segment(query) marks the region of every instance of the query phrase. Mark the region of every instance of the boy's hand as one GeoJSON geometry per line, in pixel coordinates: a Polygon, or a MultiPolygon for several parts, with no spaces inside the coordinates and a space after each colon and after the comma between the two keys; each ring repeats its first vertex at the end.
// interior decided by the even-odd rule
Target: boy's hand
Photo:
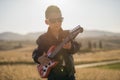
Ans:
{"type": "Polygon", "coordinates": [[[45,53],[40,57],[38,58],[38,62],[39,61],[41,65],[45,65],[49,63],[50,59],[48,58],[47,57],[46,53],[45,53]]]}
{"type": "Polygon", "coordinates": [[[65,49],[71,49],[71,42],[69,42],[67,43],[62,47],[65,49]]]}

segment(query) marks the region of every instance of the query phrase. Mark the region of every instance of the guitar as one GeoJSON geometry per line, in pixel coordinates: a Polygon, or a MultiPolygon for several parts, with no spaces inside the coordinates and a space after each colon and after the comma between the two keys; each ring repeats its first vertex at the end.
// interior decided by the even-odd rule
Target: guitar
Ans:
{"type": "Polygon", "coordinates": [[[72,30],[70,32],[68,36],[57,46],[51,46],[47,53],[47,54],[46,58],[47,56],[50,60],[49,63],[43,66],[43,65],[38,64],[37,67],[39,75],[43,78],[47,78],[52,68],[54,68],[58,63],[58,62],[53,60],[54,56],[58,54],[58,53],[61,49],[65,43],[69,42],[69,41],[74,39],[80,32],[82,33],[83,32],[83,28],[79,25],[77,26],[72,30]]]}

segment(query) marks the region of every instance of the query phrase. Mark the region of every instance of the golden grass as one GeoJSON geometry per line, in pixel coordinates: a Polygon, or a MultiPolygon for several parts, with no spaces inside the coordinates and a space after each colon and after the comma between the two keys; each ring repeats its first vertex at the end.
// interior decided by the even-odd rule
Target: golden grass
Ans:
{"type": "Polygon", "coordinates": [[[105,69],[91,68],[83,68],[79,69],[76,69],[77,73],[76,71],[76,76],[77,80],[120,80],[120,76],[118,75],[120,75],[120,71],[114,70],[105,69]]]}
{"type": "MultiPolygon", "coordinates": [[[[74,61],[77,62],[82,62],[80,63],[85,62],[96,62],[101,61],[112,60],[116,60],[120,59],[119,55],[120,57],[120,50],[111,50],[109,51],[103,51],[95,52],[81,53],[80,55],[80,52],[74,55],[74,61]]],[[[0,51],[0,62],[14,62],[18,61],[18,62],[22,61],[29,62],[33,62],[32,57],[32,52],[35,47],[36,46],[28,46],[30,47],[25,47],[18,49],[11,50],[5,51],[0,51]]]]}
{"type": "Polygon", "coordinates": [[[83,63],[88,62],[96,62],[105,61],[116,60],[120,60],[120,50],[112,50],[108,51],[104,51],[94,52],[89,52],[84,54],[84,53],[79,54],[81,53],[79,53],[74,55],[74,58],[75,62],[79,62],[83,63]]]}
{"type": "Polygon", "coordinates": [[[25,62],[29,61],[33,61],[32,58],[32,52],[35,47],[36,46],[32,46],[28,47],[24,47],[20,49],[17,49],[5,51],[0,51],[0,61],[4,61],[2,62],[6,61],[10,62],[23,61],[27,61],[25,62]]]}
{"type": "MultiPolygon", "coordinates": [[[[37,69],[36,71],[36,66],[34,65],[8,65],[6,66],[5,64],[4,66],[0,66],[0,80],[48,80],[46,79],[41,79],[39,75],[38,74],[37,69]]],[[[120,80],[120,76],[118,75],[120,75],[120,71],[114,70],[105,69],[91,68],[84,68],[78,69],[77,67],[76,72],[76,80],[120,80]]]]}
{"type": "Polygon", "coordinates": [[[35,66],[31,65],[33,66],[29,65],[8,65],[6,66],[5,64],[4,66],[0,66],[0,77],[1,79],[0,80],[41,80],[38,74],[37,73],[36,66],[34,65],[35,66]]]}
{"type": "MultiPolygon", "coordinates": [[[[31,65],[23,64],[12,64],[14,65],[6,64],[8,65],[5,64],[1,65],[0,66],[0,80],[47,80],[45,79],[41,79],[39,75],[38,74],[36,67],[36,65],[29,64],[31,65]]],[[[105,69],[91,68],[82,68],[78,69],[77,67],[76,72],[76,80],[120,80],[120,71],[114,70],[105,69]]],[[[36,46],[28,46],[30,47],[26,47],[19,49],[12,50],[6,51],[0,51],[0,62],[4,63],[5,62],[33,62],[32,57],[32,52],[35,47],[36,46]]],[[[91,53],[87,54],[83,54],[79,55],[78,54],[74,55],[75,62],[91,62],[98,61],[111,60],[120,59],[120,50],[110,50],[112,51],[107,51],[103,52],[105,51],[91,53]]]]}

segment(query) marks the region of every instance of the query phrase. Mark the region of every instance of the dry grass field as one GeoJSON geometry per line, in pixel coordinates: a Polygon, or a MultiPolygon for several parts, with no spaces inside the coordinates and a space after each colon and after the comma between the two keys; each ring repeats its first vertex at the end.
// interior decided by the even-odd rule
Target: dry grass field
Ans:
{"type": "MultiPolygon", "coordinates": [[[[33,62],[32,57],[31,59],[32,52],[35,47],[30,45],[21,48],[8,50],[4,51],[5,50],[0,51],[0,80],[47,80],[45,79],[41,79],[37,72],[36,67],[36,66],[33,62]]],[[[108,69],[99,68],[95,67],[97,68],[77,68],[76,71],[76,80],[120,80],[120,70],[108,69]]],[[[90,52],[82,54],[76,54],[74,55],[75,63],[82,63],[97,62],[111,60],[116,60],[120,59],[120,50],[112,50],[108,51],[104,51],[94,52],[90,52]]]]}
{"type": "Polygon", "coordinates": [[[120,50],[118,49],[119,50],[115,50],[101,51],[103,50],[96,52],[98,51],[92,52],[83,53],[79,52],[79,53],[74,55],[74,59],[77,65],[78,62],[80,64],[85,63],[98,62],[107,61],[116,60],[120,60],[120,50]]]}
{"type": "Polygon", "coordinates": [[[93,68],[80,68],[82,69],[77,69],[76,78],[78,80],[120,80],[120,76],[118,75],[120,75],[120,71],[107,69],[103,69],[93,68]]]}
{"type": "MultiPolygon", "coordinates": [[[[47,80],[45,79],[41,79],[38,74],[36,68],[36,66],[34,65],[9,65],[5,66],[7,65],[3,65],[1,66],[0,67],[0,80],[47,80]]],[[[80,69],[76,69],[76,80],[120,80],[120,76],[118,75],[120,75],[120,71],[116,70],[105,69],[91,68],[82,68],[80,69]]]]}

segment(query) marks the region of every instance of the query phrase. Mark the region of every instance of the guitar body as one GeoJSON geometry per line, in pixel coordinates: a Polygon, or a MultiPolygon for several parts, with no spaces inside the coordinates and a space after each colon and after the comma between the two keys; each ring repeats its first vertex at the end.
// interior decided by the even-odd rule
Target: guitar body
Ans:
{"type": "MultiPolygon", "coordinates": [[[[39,75],[43,78],[47,78],[52,68],[53,68],[59,63],[56,61],[50,60],[49,63],[43,66],[43,65],[38,64],[37,67],[39,75]]],[[[54,46],[50,47],[50,48],[47,53],[47,56],[45,57],[47,57],[52,54],[52,52],[55,48],[55,46],[54,46]]]]}

